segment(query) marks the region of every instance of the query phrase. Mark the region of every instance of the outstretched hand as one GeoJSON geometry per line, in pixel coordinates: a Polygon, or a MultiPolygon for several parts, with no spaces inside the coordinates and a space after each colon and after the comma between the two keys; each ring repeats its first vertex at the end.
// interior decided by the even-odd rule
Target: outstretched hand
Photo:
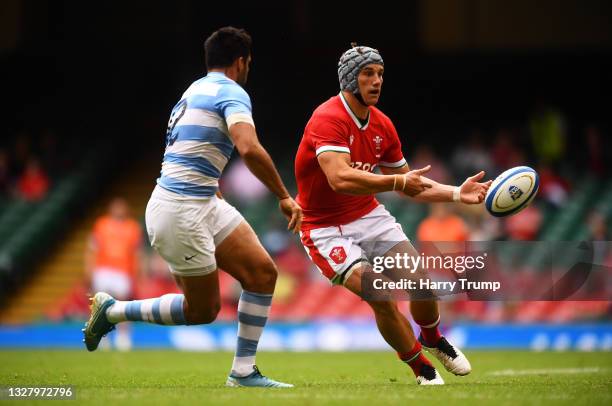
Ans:
{"type": "Polygon", "coordinates": [[[481,171],[475,175],[467,178],[463,183],[460,188],[460,199],[462,203],[471,204],[478,204],[483,202],[487,192],[493,180],[489,180],[483,183],[478,182],[483,179],[485,172],[481,171]]]}
{"type": "Polygon", "coordinates": [[[433,187],[431,183],[424,182],[420,176],[427,172],[431,169],[431,165],[428,165],[423,168],[412,170],[404,174],[405,178],[405,183],[402,187],[402,191],[409,196],[413,197],[424,191],[425,189],[433,187]]]}
{"type": "Polygon", "coordinates": [[[298,233],[300,230],[303,216],[301,207],[295,202],[293,198],[288,197],[279,201],[279,207],[281,211],[288,221],[288,230],[290,230],[294,233],[298,233]]]}

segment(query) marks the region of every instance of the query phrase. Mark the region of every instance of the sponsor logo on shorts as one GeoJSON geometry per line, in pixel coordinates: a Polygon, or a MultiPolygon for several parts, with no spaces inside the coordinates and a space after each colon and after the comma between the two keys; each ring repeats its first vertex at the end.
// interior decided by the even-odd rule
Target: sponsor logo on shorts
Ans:
{"type": "Polygon", "coordinates": [[[334,247],[331,251],[329,255],[329,256],[336,264],[340,264],[344,262],[346,260],[347,256],[345,251],[343,247],[339,246],[340,247],[334,247]]]}

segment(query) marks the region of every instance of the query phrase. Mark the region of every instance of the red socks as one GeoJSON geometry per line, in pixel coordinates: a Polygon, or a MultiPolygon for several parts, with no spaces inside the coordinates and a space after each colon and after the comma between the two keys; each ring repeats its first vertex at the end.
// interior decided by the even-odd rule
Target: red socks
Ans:
{"type": "Polygon", "coordinates": [[[406,353],[397,353],[399,358],[410,366],[414,373],[417,378],[420,374],[421,368],[423,364],[427,365],[432,366],[428,359],[422,354],[422,347],[420,343],[416,341],[414,346],[410,352],[406,353]]]}
{"type": "Polygon", "coordinates": [[[421,335],[427,346],[434,347],[442,336],[438,328],[440,321],[439,315],[436,320],[432,322],[425,322],[414,320],[421,328],[421,335]]]}

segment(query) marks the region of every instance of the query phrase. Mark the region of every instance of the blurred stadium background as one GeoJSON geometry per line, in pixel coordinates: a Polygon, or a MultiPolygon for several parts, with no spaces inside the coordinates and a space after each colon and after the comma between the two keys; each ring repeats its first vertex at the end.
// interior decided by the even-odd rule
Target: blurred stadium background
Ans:
{"type": "MultiPolygon", "coordinates": [[[[159,172],[168,114],[182,91],[204,71],[202,42],[209,33],[225,24],[246,28],[254,38],[254,61],[248,85],[260,138],[294,191],[293,158],[304,126],[315,106],[338,92],[336,62],[351,41],[379,48],[386,61],[385,84],[380,107],[395,121],[409,162],[414,167],[432,164],[431,178],[455,184],[476,170],[485,169],[491,178],[511,166],[528,164],[540,172],[540,192],[533,206],[506,220],[492,218],[482,208],[432,208],[386,195],[379,196],[410,236],[446,240],[539,240],[550,241],[611,240],[612,210],[610,83],[612,68],[612,9],[610,1],[550,0],[529,1],[475,0],[406,1],[403,6],[355,2],[339,4],[321,1],[245,2],[228,9],[226,4],[195,1],[167,2],[95,2],[7,0],[0,3],[0,80],[2,92],[0,159],[0,347],[81,348],[80,323],[87,318],[87,287],[84,282],[85,254],[91,228],[114,196],[126,198],[134,215],[143,226],[144,208],[159,172]]],[[[270,322],[261,344],[262,348],[300,350],[386,349],[366,304],[340,289],[332,289],[313,267],[295,237],[289,234],[272,198],[235,155],[222,181],[221,191],[249,220],[281,270],[270,322]]],[[[514,302],[449,301],[443,303],[443,326],[459,345],[468,348],[493,348],[611,350],[612,344],[610,301],[514,302]]],[[[221,274],[223,308],[215,325],[200,327],[133,326],[134,348],[234,349],[236,308],[240,288],[229,276],[221,274]]],[[[137,299],[177,290],[162,260],[143,241],[144,269],[137,277],[137,299]]],[[[612,251],[600,255],[599,264],[612,268],[612,251]]],[[[609,294],[611,281],[609,272],[605,278],[609,294]]]]}

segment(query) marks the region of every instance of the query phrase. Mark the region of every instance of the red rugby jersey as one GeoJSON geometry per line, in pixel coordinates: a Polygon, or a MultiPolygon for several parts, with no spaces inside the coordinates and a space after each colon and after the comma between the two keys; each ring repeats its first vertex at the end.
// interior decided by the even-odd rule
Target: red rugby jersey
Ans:
{"type": "Polygon", "coordinates": [[[332,190],[317,160],[317,155],[326,151],[335,151],[349,153],[352,167],[372,172],[379,166],[400,167],[406,163],[402,153],[400,141],[395,128],[390,119],[377,108],[371,107],[368,121],[362,126],[359,120],[353,113],[341,93],[318,106],[306,126],[295,160],[295,173],[298,189],[297,201],[303,209],[304,216],[302,231],[324,227],[347,224],[367,214],[379,204],[374,195],[360,196],[337,193],[332,190]]]}

